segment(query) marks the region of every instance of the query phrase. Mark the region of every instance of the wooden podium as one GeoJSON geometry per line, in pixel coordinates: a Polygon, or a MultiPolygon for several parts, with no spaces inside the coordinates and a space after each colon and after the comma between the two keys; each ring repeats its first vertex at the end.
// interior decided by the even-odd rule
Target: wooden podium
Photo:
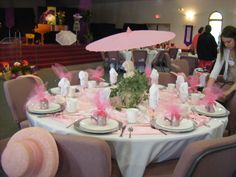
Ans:
{"type": "Polygon", "coordinates": [[[41,36],[41,44],[44,44],[44,35],[46,32],[55,31],[68,30],[68,26],[66,25],[56,25],[42,24],[38,24],[36,28],[34,28],[34,32],[36,32],[40,34],[41,36]]]}

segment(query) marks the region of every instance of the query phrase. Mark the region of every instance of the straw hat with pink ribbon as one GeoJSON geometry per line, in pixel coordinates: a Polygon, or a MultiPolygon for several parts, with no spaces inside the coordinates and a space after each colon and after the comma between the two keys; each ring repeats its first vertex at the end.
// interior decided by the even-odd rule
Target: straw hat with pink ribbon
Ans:
{"type": "Polygon", "coordinates": [[[12,136],[2,154],[1,159],[2,167],[6,174],[10,177],[54,177],[57,171],[59,163],[59,156],[57,146],[55,141],[52,135],[46,130],[42,128],[34,127],[29,127],[31,128],[26,128],[19,131],[12,136]]]}

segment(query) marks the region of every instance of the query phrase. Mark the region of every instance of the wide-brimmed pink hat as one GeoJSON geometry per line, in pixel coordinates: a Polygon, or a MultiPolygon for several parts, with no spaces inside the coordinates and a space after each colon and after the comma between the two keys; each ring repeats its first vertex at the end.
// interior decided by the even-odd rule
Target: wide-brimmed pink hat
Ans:
{"type": "Polygon", "coordinates": [[[57,146],[55,141],[52,135],[46,130],[42,128],[34,127],[29,127],[31,128],[26,128],[19,131],[12,136],[2,154],[1,160],[3,169],[9,177],[54,177],[57,171],[59,163],[59,158],[57,146]]]}

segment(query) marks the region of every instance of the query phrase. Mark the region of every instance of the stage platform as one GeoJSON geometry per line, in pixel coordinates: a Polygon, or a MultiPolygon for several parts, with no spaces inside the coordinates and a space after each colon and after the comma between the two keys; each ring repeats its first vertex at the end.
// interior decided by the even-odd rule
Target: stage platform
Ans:
{"type": "Polygon", "coordinates": [[[0,61],[6,61],[10,63],[24,59],[28,60],[29,61],[31,65],[35,65],[39,68],[43,68],[50,67],[55,63],[59,63],[63,65],[73,65],[89,63],[94,62],[98,62],[102,61],[102,58],[100,52],[90,52],[85,49],[85,45],[80,45],[62,46],[58,44],[46,44],[42,45],[30,44],[21,44],[17,42],[16,43],[2,44],[0,44],[0,61]]]}

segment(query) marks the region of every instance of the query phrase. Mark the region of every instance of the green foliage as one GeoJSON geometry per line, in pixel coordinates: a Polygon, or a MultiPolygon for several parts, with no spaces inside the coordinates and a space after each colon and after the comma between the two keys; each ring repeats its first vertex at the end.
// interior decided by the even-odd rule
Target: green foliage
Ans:
{"type": "Polygon", "coordinates": [[[148,87],[148,81],[145,75],[139,72],[140,71],[135,71],[135,75],[132,77],[122,78],[118,84],[118,87],[112,90],[111,97],[115,96],[119,96],[120,97],[122,102],[122,106],[127,108],[134,107],[135,107],[144,99],[145,91],[147,91],[148,87]]]}
{"type": "Polygon", "coordinates": [[[21,66],[14,66],[11,68],[11,72],[15,74],[16,73],[20,72],[21,70],[21,66]]]}

